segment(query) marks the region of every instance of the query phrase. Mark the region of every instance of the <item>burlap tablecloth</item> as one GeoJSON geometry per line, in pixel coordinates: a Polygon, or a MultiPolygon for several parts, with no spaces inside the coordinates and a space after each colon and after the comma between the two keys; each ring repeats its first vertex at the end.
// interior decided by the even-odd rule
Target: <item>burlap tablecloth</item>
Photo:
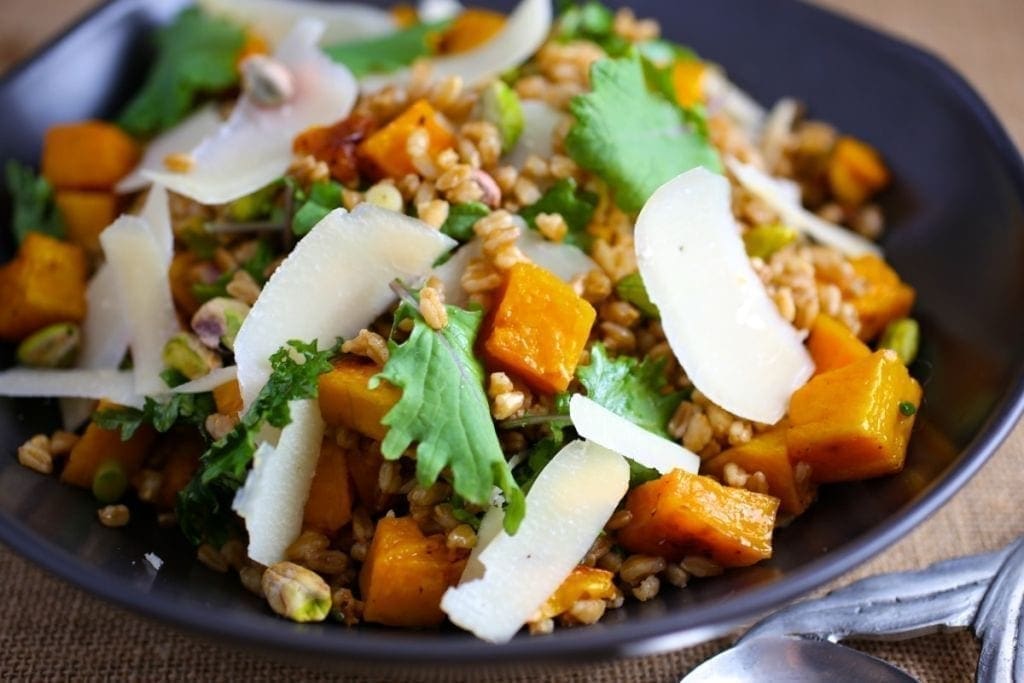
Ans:
{"type": "MultiPolygon", "coordinates": [[[[279,665],[242,651],[204,642],[116,609],[51,577],[0,546],[0,678],[33,681],[56,679],[95,680],[326,680],[332,677],[321,672],[279,665]]],[[[1024,60],[1024,0],[818,0],[925,45],[949,60],[976,86],[998,114],[1019,146],[1024,144],[1024,81],[1019,72],[1024,60]]],[[[874,573],[922,567],[940,559],[997,548],[1024,532],[1024,516],[1018,506],[1024,483],[1024,429],[1021,425],[977,477],[942,510],[900,543],[843,579],[840,584],[874,573]]],[[[861,643],[857,646],[896,664],[924,681],[956,681],[972,679],[979,648],[971,636],[962,633],[927,637],[903,643],[861,643]]],[[[95,0],[4,0],[0,40],[0,69],[26,53],[95,0]]],[[[560,671],[554,678],[564,681],[677,681],[684,672],[729,643],[725,640],[666,655],[608,663],[580,670],[560,671]]],[[[541,682],[545,678],[534,675],[510,676],[499,680],[541,682]]],[[[375,678],[355,677],[350,680],[371,681],[375,678]]]]}

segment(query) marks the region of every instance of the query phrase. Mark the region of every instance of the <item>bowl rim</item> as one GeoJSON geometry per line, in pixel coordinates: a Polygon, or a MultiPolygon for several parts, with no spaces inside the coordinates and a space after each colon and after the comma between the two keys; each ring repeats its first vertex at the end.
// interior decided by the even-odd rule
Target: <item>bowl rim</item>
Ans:
{"type": "MultiPolygon", "coordinates": [[[[572,662],[651,654],[696,644],[801,596],[853,569],[896,542],[940,508],[976,474],[1011,432],[1024,412],[1024,361],[1019,361],[1004,391],[974,438],[964,447],[945,473],[914,500],[868,533],[792,571],[776,582],[747,589],[709,605],[698,605],[642,621],[559,631],[543,638],[520,637],[498,646],[467,637],[452,638],[442,646],[437,638],[395,631],[381,639],[379,631],[347,630],[340,639],[334,629],[311,628],[227,612],[212,620],[209,607],[152,595],[111,580],[105,572],[53,544],[10,515],[0,511],[0,542],[45,570],[93,596],[147,618],[192,634],[211,635],[223,641],[294,655],[313,655],[334,660],[382,664],[509,665],[558,660],[572,662]]],[[[1017,195],[1024,199],[1024,159],[998,119],[974,88],[950,65],[924,48],[838,12],[798,0],[792,1],[838,30],[849,31],[924,68],[963,105],[982,129],[1017,195]]],[[[103,13],[126,10],[140,0],[108,0],[88,12],[0,78],[1,89],[71,35],[103,13]]]]}

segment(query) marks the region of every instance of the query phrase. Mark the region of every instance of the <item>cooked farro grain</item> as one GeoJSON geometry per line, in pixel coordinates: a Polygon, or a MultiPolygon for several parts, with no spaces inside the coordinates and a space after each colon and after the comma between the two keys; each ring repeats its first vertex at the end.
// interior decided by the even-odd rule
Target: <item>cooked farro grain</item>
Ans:
{"type": "Polygon", "coordinates": [[[424,286],[420,292],[420,297],[419,306],[420,312],[424,319],[431,328],[435,330],[440,330],[447,326],[448,322],[448,314],[443,301],[443,297],[439,290],[430,286],[424,286]]]}
{"type": "Polygon", "coordinates": [[[593,624],[600,620],[604,614],[606,609],[606,604],[604,600],[598,599],[579,599],[568,610],[567,615],[575,622],[581,624],[593,624]]]}
{"type": "Polygon", "coordinates": [[[262,579],[265,567],[249,560],[239,571],[239,575],[242,585],[251,592],[263,598],[262,579]]]}
{"type": "Polygon", "coordinates": [[[238,421],[238,413],[230,415],[219,413],[213,413],[207,417],[204,423],[204,427],[212,440],[216,441],[222,438],[232,431],[238,421]]]}
{"type": "Polygon", "coordinates": [[[679,565],[689,574],[696,577],[702,578],[719,575],[723,572],[722,566],[707,558],[700,556],[687,556],[679,565]]]}
{"type": "Polygon", "coordinates": [[[472,527],[467,524],[461,524],[447,532],[446,538],[446,546],[450,549],[454,549],[471,550],[477,544],[477,537],[475,532],[472,527]]]}
{"type": "Polygon", "coordinates": [[[74,446],[80,438],[76,433],[59,430],[53,433],[50,437],[50,452],[52,456],[61,456],[69,454],[74,446]]]}
{"type": "Polygon", "coordinates": [[[639,554],[635,554],[628,557],[623,563],[619,571],[619,576],[621,580],[628,584],[634,585],[639,583],[647,577],[661,572],[666,566],[666,560],[662,557],[639,554]]]}
{"type": "Polygon", "coordinates": [[[669,584],[679,588],[685,587],[689,579],[689,575],[682,567],[679,563],[668,563],[663,573],[664,578],[669,584]]]}
{"type": "Polygon", "coordinates": [[[535,221],[537,228],[546,239],[555,242],[562,242],[568,232],[568,226],[561,214],[555,213],[541,213],[536,216],[535,221]]]}
{"type": "Polygon", "coordinates": [[[438,229],[444,224],[448,217],[450,207],[449,202],[442,199],[431,199],[417,204],[417,213],[420,219],[432,227],[438,229]]]}
{"type": "Polygon", "coordinates": [[[230,281],[226,286],[227,293],[232,297],[250,306],[255,303],[261,291],[261,287],[249,273],[243,269],[239,269],[234,272],[230,281]]]}
{"type": "Polygon", "coordinates": [[[637,585],[631,588],[631,592],[634,597],[642,602],[649,600],[657,596],[661,585],[660,580],[656,575],[652,574],[642,579],[637,585]]]}
{"type": "Polygon", "coordinates": [[[389,352],[387,343],[381,335],[363,328],[359,332],[356,337],[344,342],[341,348],[343,353],[350,353],[366,357],[370,359],[379,366],[383,366],[389,358],[389,352]]]}
{"type": "Polygon", "coordinates": [[[163,476],[161,472],[149,469],[143,469],[138,475],[135,483],[137,494],[140,500],[151,503],[156,501],[161,489],[163,482],[163,476]]]}
{"type": "Polygon", "coordinates": [[[17,449],[18,460],[21,465],[42,474],[51,474],[53,470],[53,461],[51,450],[50,438],[44,434],[37,434],[26,441],[17,449]]]}
{"type": "Polygon", "coordinates": [[[230,567],[227,561],[218,549],[208,544],[202,544],[197,549],[197,559],[208,568],[219,573],[226,573],[230,567]]]}
{"type": "Polygon", "coordinates": [[[122,527],[128,524],[130,520],[130,513],[128,508],[122,504],[108,505],[98,510],[97,514],[100,522],[105,526],[112,528],[122,527]]]}

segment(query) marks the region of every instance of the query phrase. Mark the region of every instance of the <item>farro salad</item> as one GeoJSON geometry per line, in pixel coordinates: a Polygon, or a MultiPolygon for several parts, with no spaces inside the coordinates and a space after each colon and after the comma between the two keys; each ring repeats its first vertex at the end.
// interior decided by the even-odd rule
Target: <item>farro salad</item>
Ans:
{"type": "Polygon", "coordinates": [[[148,78],[114,121],[61,122],[46,132],[39,172],[10,160],[6,170],[18,252],[0,271],[0,338],[16,344],[18,366],[0,373],[0,395],[60,398],[63,430],[34,436],[17,450],[22,465],[93,493],[102,525],[121,527],[146,503],[195,545],[198,560],[217,572],[233,572],[277,614],[292,620],[434,628],[447,620],[490,642],[596,621],[628,600],[650,600],[666,582],[675,586],[771,558],[774,530],[809,509],[819,486],[900,472],[922,391],[906,369],[918,349],[912,290],[887,264],[877,244],[884,218],[872,198],[890,182],[886,166],[871,145],[804,116],[800,104],[785,98],[766,111],[731,82],[721,68],[662,36],[658,22],[593,2],[522,1],[509,15],[437,0],[387,11],[354,3],[202,0],[159,31],[148,78]]]}

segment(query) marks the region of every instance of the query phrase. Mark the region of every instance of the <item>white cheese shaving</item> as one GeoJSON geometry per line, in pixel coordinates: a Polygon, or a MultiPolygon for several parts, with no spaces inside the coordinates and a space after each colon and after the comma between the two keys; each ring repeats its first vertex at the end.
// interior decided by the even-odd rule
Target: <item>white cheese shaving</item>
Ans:
{"type": "Polygon", "coordinates": [[[248,557],[265,565],[271,565],[285,559],[285,550],[301,534],[304,510],[319,456],[324,427],[316,399],[289,402],[292,421],[282,429],[276,445],[264,441],[258,448],[254,457],[254,463],[243,486],[237,493],[232,507],[245,521],[249,537],[248,557]]]}
{"type": "Polygon", "coordinates": [[[130,193],[143,189],[150,184],[150,180],[144,175],[143,171],[164,172],[166,156],[176,153],[185,153],[197,146],[202,140],[216,131],[223,122],[214,102],[205,105],[171,128],[157,136],[147,144],[142,160],[135,169],[114,187],[118,193],[130,193]]]}
{"type": "Polygon", "coordinates": [[[569,413],[574,426],[581,437],[595,442],[646,467],[655,469],[661,474],[666,474],[675,469],[682,469],[694,475],[699,471],[700,457],[678,444],[657,435],[635,424],[581,394],[575,394],[570,398],[569,413]]]}
{"type": "Polygon", "coordinates": [[[452,622],[489,642],[507,642],[558,587],[583,557],[628,489],[629,467],[621,456],[595,443],[576,440],[565,446],[540,473],[526,497],[527,511],[518,531],[512,536],[501,530],[477,557],[484,568],[484,577],[462,583],[444,594],[440,605],[452,622]]]}
{"type": "Polygon", "coordinates": [[[753,166],[739,161],[731,157],[725,157],[726,167],[744,187],[778,213],[783,222],[794,229],[803,233],[821,243],[835,248],[849,256],[858,256],[868,254],[881,256],[882,250],[876,244],[847,229],[823,219],[805,209],[799,202],[799,196],[794,197],[792,190],[783,180],[774,178],[753,166]]]}
{"type": "Polygon", "coordinates": [[[144,553],[144,558],[149,565],[156,571],[160,570],[164,563],[160,557],[154,553],[144,553]]]}
{"type": "Polygon", "coordinates": [[[19,367],[0,372],[0,396],[19,397],[52,397],[94,399],[108,399],[122,405],[142,407],[144,399],[136,393],[134,378],[131,372],[112,369],[69,369],[63,370],[24,368],[19,367]]]}
{"type": "Polygon", "coordinates": [[[276,51],[273,58],[289,69],[295,81],[295,96],[280,107],[261,107],[245,95],[240,98],[228,121],[190,152],[194,164],[188,172],[178,173],[144,170],[143,175],[153,181],[162,183],[170,190],[204,204],[220,204],[232,201],[259,190],[284,175],[293,158],[292,141],[297,134],[313,125],[325,125],[347,117],[358,95],[354,78],[348,68],[333,62],[315,46],[325,27],[322,22],[305,19],[298,22],[276,51]]]}
{"type": "Polygon", "coordinates": [[[417,14],[420,21],[424,23],[432,23],[452,19],[465,10],[461,3],[456,0],[420,0],[417,5],[417,14]]]}
{"type": "Polygon", "coordinates": [[[349,213],[339,209],[329,214],[306,235],[273,274],[242,324],[234,344],[239,383],[246,408],[251,404],[270,375],[269,357],[291,339],[318,340],[320,348],[328,348],[339,337],[352,338],[384,311],[396,298],[389,285],[395,278],[410,282],[428,273],[436,259],[456,244],[453,240],[416,219],[366,203],[349,213]]]}
{"type": "Polygon", "coordinates": [[[325,45],[368,38],[391,33],[398,28],[393,14],[384,9],[364,3],[346,2],[326,2],[311,0],[199,0],[200,7],[212,14],[225,17],[246,26],[273,45],[277,44],[287,37],[287,33],[297,21],[303,18],[314,19],[324,23],[325,29],[320,42],[325,45]]]}
{"type": "MultiPolygon", "coordinates": [[[[552,19],[552,0],[523,0],[507,18],[504,26],[494,37],[478,47],[463,53],[429,59],[432,78],[439,81],[452,76],[461,77],[467,86],[477,85],[523,63],[541,46],[550,31],[552,19]]],[[[366,76],[360,82],[360,88],[364,93],[377,91],[389,85],[406,86],[410,81],[412,69],[404,68],[392,73],[366,76]]]]}
{"type": "Polygon", "coordinates": [[[191,381],[182,384],[170,389],[171,393],[201,393],[211,391],[224,384],[237,378],[237,366],[232,365],[225,367],[213,369],[207,374],[191,381]]]}
{"type": "Polygon", "coordinates": [[[815,367],[796,330],[781,317],[750,264],[731,209],[729,184],[726,178],[699,167],[682,174],[662,185],[645,204],[636,222],[635,243],[639,270],[652,302],[659,308],[667,341],[696,388],[720,406],[738,416],[772,425],[785,414],[791,394],[811,376],[815,367]]]}
{"type": "Polygon", "coordinates": [[[164,368],[162,354],[165,344],[180,328],[171,295],[164,252],[145,222],[134,216],[123,216],[101,234],[100,240],[108,265],[113,272],[117,287],[121,314],[127,319],[131,337],[131,345],[136,393],[143,395],[152,395],[166,392],[168,388],[160,376],[164,368]]]}

